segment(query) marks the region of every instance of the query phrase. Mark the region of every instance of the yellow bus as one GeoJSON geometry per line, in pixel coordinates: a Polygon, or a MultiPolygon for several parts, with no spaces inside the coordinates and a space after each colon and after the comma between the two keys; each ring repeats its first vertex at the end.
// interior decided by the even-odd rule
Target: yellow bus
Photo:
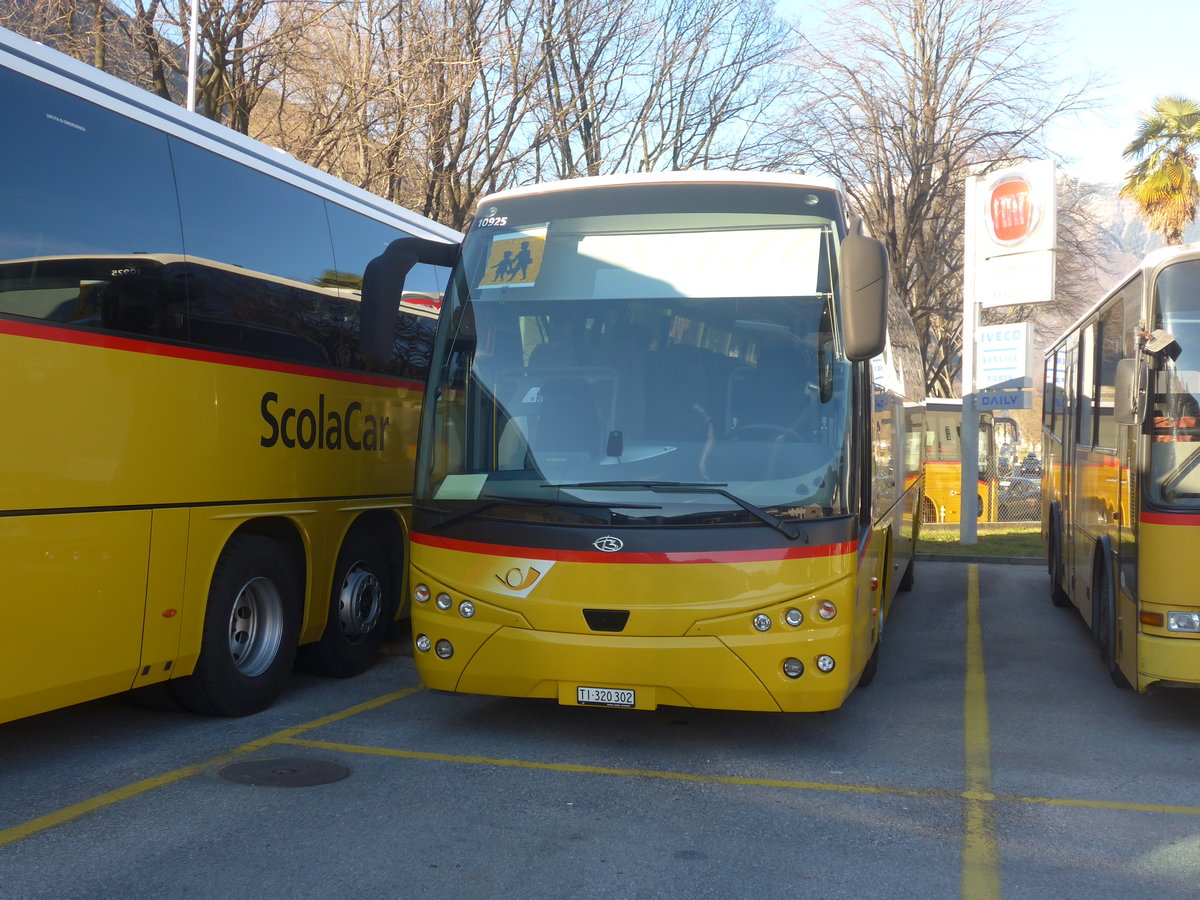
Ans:
{"type": "MultiPolygon", "coordinates": [[[[928,398],[926,404],[925,487],[923,521],[930,523],[957,523],[961,521],[961,459],[962,400],[954,398],[928,398]]],[[[980,413],[979,444],[979,473],[976,514],[980,522],[992,522],[998,519],[996,481],[996,473],[993,468],[996,458],[996,441],[992,413],[980,413]]]]}
{"type": "Polygon", "coordinates": [[[563,704],[652,709],[659,705],[766,711],[833,710],[876,673],[879,641],[897,590],[910,585],[921,488],[923,378],[918,342],[907,314],[888,294],[886,250],[850,223],[840,191],[828,180],[769,174],[695,172],[581,179],[507,191],[483,199],[465,238],[439,327],[418,452],[410,574],[416,663],[426,686],[445,691],[548,699],[563,704]]]}
{"type": "MultiPolygon", "coordinates": [[[[310,169],[279,153],[7,31],[0,31],[0,101],[6,126],[0,152],[0,357],[5,385],[0,404],[6,435],[0,457],[0,722],[167,680],[180,702],[197,711],[238,716],[270,705],[297,657],[309,669],[343,677],[368,667],[403,597],[404,543],[417,429],[437,313],[422,302],[392,306],[386,353],[360,348],[359,295],[365,264],[396,238],[416,236],[456,249],[458,234],[310,169]]],[[[448,270],[425,266],[411,276],[415,294],[440,294],[448,270]]]]}
{"type": "Polygon", "coordinates": [[[1144,692],[1155,686],[1200,685],[1200,596],[1180,565],[1200,549],[1200,393],[1200,245],[1174,246],[1150,255],[1046,352],[1043,415],[1043,530],[1053,603],[1076,608],[1090,628],[1114,683],[1144,692]]]}

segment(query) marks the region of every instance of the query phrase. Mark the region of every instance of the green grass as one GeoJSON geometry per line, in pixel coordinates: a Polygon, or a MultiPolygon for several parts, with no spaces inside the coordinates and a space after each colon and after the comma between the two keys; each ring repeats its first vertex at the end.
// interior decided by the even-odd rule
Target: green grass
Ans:
{"type": "Polygon", "coordinates": [[[922,524],[917,549],[919,553],[1005,558],[1040,558],[1044,555],[1040,534],[1040,523],[980,523],[977,527],[977,543],[965,546],[959,542],[959,524],[922,524]]]}

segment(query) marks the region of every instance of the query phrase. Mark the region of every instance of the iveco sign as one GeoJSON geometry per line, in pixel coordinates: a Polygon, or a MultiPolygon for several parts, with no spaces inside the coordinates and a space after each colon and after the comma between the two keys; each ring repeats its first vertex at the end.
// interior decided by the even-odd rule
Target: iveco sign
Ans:
{"type": "Polygon", "coordinates": [[[1028,322],[979,327],[977,341],[976,384],[978,388],[1000,387],[1017,388],[1030,387],[1033,369],[1032,336],[1028,322]]]}

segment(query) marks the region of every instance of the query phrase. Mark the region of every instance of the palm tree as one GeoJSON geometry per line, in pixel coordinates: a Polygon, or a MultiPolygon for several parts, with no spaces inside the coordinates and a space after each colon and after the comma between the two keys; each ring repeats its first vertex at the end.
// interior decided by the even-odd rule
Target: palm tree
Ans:
{"type": "Polygon", "coordinates": [[[1156,101],[1153,113],[1145,116],[1135,138],[1123,152],[1124,157],[1139,161],[1127,174],[1120,195],[1134,201],[1151,229],[1162,236],[1167,245],[1182,243],[1184,229],[1195,217],[1200,195],[1196,177],[1197,161],[1191,150],[1200,145],[1200,103],[1184,96],[1164,96],[1156,101]]]}

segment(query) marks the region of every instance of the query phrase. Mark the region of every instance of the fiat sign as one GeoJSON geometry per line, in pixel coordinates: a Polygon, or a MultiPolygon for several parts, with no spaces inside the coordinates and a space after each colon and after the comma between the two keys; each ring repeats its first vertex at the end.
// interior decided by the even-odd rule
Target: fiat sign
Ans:
{"type": "Polygon", "coordinates": [[[1034,230],[1036,209],[1031,185],[1021,174],[1014,174],[1006,177],[993,185],[989,199],[987,223],[990,227],[992,239],[998,244],[1011,245],[1021,242],[1034,230]]]}
{"type": "Polygon", "coordinates": [[[983,307],[1042,302],[1052,299],[1054,280],[1054,250],[1056,243],[1055,167],[1052,161],[1032,161],[981,176],[973,176],[967,180],[968,198],[967,244],[972,250],[975,267],[975,299],[983,307]]]}

